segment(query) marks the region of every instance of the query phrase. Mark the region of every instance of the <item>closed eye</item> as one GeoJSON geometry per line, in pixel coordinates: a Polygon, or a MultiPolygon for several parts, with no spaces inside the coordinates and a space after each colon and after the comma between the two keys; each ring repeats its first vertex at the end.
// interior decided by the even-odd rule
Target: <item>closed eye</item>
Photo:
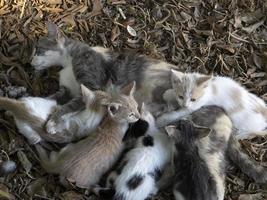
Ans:
{"type": "Polygon", "coordinates": [[[191,98],[191,101],[194,102],[197,100],[195,98],[191,98]]]}
{"type": "Polygon", "coordinates": [[[181,95],[177,96],[181,99],[185,98],[181,95]]]}

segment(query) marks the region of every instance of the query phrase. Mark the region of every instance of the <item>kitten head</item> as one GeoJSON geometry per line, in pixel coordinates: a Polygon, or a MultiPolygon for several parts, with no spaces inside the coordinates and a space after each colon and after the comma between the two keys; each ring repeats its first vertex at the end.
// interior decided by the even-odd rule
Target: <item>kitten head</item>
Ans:
{"type": "Polygon", "coordinates": [[[191,121],[187,120],[180,120],[174,125],[170,125],[165,127],[165,129],[168,135],[172,138],[173,138],[176,144],[186,145],[191,144],[195,141],[205,137],[208,136],[211,131],[209,128],[205,127],[199,126],[195,124],[191,121]]]}
{"type": "Polygon", "coordinates": [[[192,109],[201,107],[202,101],[201,103],[202,98],[205,93],[205,90],[209,83],[212,77],[210,76],[202,75],[195,73],[183,73],[175,70],[171,70],[172,76],[171,74],[171,78],[172,86],[175,92],[177,102],[178,102],[180,106],[192,109]]]}
{"type": "Polygon", "coordinates": [[[35,51],[35,54],[31,62],[31,63],[37,70],[41,70],[54,65],[61,65],[62,59],[64,55],[64,49],[65,39],[60,33],[56,24],[47,21],[47,25],[48,35],[40,38],[37,43],[35,51]]]}
{"type": "Polygon", "coordinates": [[[135,82],[133,82],[120,89],[114,87],[111,83],[106,92],[102,91],[94,91],[94,92],[90,90],[84,86],[82,86],[82,94],[87,105],[90,105],[93,100],[97,97],[97,99],[102,106],[106,107],[109,116],[114,120],[120,122],[124,122],[133,123],[137,121],[140,117],[140,115],[138,109],[138,105],[134,98],[135,86],[135,82]]]}

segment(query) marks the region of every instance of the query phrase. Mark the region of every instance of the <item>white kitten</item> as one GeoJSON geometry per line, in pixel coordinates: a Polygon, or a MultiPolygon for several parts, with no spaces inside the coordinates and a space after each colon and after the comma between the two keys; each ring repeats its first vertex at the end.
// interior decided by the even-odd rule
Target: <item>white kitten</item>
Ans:
{"type": "Polygon", "coordinates": [[[233,122],[236,133],[238,138],[241,139],[252,137],[258,135],[267,135],[267,109],[264,101],[255,95],[249,92],[239,84],[230,78],[226,77],[214,76],[215,77],[200,74],[198,73],[183,73],[172,70],[172,80],[173,92],[175,93],[176,99],[181,106],[193,111],[198,109],[203,106],[210,105],[215,105],[223,108],[227,113],[233,122]]]}

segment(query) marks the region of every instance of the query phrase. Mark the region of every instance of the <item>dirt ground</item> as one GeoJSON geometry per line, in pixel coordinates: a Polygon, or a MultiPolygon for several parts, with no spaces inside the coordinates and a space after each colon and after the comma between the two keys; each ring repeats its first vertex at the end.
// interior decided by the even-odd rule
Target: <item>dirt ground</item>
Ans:
{"type": "MultiPolygon", "coordinates": [[[[39,36],[46,33],[45,22],[49,20],[59,25],[66,36],[83,41],[92,46],[98,45],[110,48],[117,51],[124,50],[140,53],[155,58],[165,60],[176,65],[179,70],[185,71],[198,71],[204,73],[211,73],[229,76],[242,83],[252,92],[267,100],[267,13],[267,0],[261,0],[138,0],[90,0],[0,0],[0,96],[8,96],[14,98],[31,95],[36,96],[46,96],[55,92],[58,88],[58,68],[43,72],[35,72],[30,63],[35,42],[39,36]]],[[[16,162],[17,169],[7,176],[0,176],[0,199],[93,199],[88,196],[88,191],[78,189],[74,187],[66,188],[60,186],[58,177],[46,174],[39,164],[34,150],[18,132],[10,116],[0,112],[0,162],[10,159],[16,162]]],[[[227,177],[227,190],[225,200],[256,200],[267,199],[267,186],[256,184],[233,166],[227,177]]],[[[242,141],[243,146],[251,157],[260,162],[267,167],[267,138],[256,138],[249,141],[242,141]]],[[[171,191],[164,191],[155,199],[164,200],[172,200],[171,191]]]]}

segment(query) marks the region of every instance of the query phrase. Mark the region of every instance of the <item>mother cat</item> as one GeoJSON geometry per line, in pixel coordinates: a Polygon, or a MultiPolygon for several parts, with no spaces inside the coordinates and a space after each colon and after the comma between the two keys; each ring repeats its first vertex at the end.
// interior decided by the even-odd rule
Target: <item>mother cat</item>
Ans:
{"type": "MultiPolygon", "coordinates": [[[[48,31],[48,35],[39,39],[36,49],[36,53],[32,60],[31,64],[38,70],[46,69],[52,66],[62,66],[63,68],[60,72],[60,79],[59,77],[60,87],[68,89],[72,97],[76,97],[80,95],[80,90],[79,85],[83,84],[87,87],[93,90],[103,89],[109,78],[116,86],[123,86],[135,80],[137,84],[137,89],[135,97],[138,103],[145,102],[149,109],[153,114],[160,109],[159,105],[163,106],[164,104],[162,97],[163,92],[167,89],[171,87],[170,77],[171,75],[170,68],[175,67],[172,65],[167,63],[146,58],[144,56],[113,52],[101,47],[91,47],[84,43],[61,36],[57,27],[55,24],[48,22],[47,25],[48,31]],[[152,101],[154,105],[152,107],[152,101]]],[[[61,120],[60,117],[64,114],[80,108],[82,104],[78,103],[82,100],[79,98],[75,98],[53,114],[47,124],[47,131],[50,133],[55,133],[57,129],[56,124],[61,120]]]]}

